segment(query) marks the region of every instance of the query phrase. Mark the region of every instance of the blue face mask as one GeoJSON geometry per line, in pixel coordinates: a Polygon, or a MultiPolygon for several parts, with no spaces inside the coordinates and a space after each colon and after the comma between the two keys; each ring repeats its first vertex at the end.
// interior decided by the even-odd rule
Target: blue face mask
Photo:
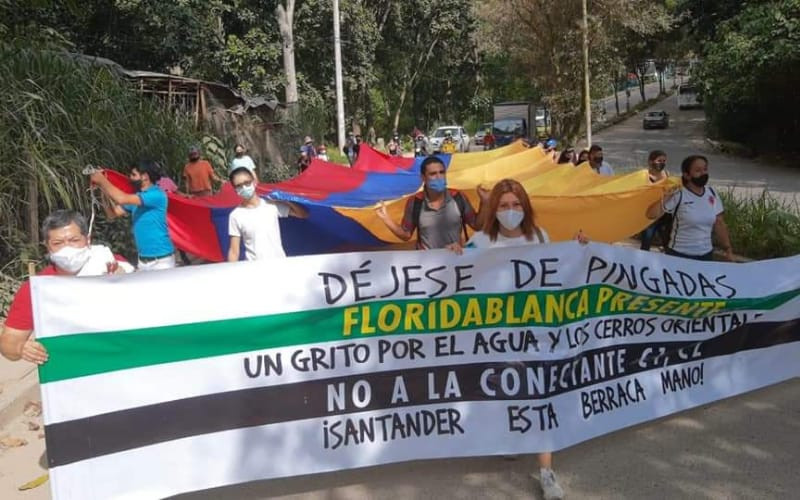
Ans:
{"type": "Polygon", "coordinates": [[[436,179],[432,179],[428,181],[428,187],[433,191],[439,193],[446,191],[446,179],[442,178],[438,178],[436,179]]]}

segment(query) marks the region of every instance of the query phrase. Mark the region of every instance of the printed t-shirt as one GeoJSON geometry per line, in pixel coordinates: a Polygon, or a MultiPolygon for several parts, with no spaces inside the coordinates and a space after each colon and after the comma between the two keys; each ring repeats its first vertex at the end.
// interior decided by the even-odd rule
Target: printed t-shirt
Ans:
{"type": "Polygon", "coordinates": [[[246,260],[258,260],[275,257],[286,257],[285,252],[283,248],[278,218],[289,216],[289,206],[282,203],[268,202],[259,198],[259,204],[254,207],[245,207],[239,206],[232,211],[229,217],[229,236],[240,237],[245,249],[246,260]]]}
{"type": "Polygon", "coordinates": [[[125,210],[132,214],[132,224],[133,234],[139,256],[146,258],[157,258],[166,256],[174,252],[174,247],[170,239],[167,224],[167,211],[168,199],[166,194],[154,184],[147,189],[138,193],[142,205],[123,205],[125,210]]]}
{"type": "Polygon", "coordinates": [[[198,161],[188,163],[185,165],[183,175],[187,179],[188,189],[190,193],[194,193],[204,191],[211,191],[212,187],[211,182],[213,175],[213,169],[210,163],[205,160],[196,160],[198,161]]]}
{"type": "Polygon", "coordinates": [[[712,235],[713,227],[716,221],[716,217],[724,211],[722,201],[711,187],[705,187],[702,194],[698,195],[683,186],[677,193],[663,203],[665,212],[673,214],[673,222],[668,247],[677,252],[693,256],[699,256],[707,254],[713,250],[712,235]]]}

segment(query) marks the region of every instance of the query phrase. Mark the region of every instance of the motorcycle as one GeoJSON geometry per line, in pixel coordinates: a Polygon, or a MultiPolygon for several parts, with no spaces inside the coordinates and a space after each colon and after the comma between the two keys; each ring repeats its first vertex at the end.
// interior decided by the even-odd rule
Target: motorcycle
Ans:
{"type": "Polygon", "coordinates": [[[427,147],[427,141],[424,136],[420,136],[415,139],[414,148],[415,148],[414,153],[414,157],[421,157],[428,156],[427,147]]]}

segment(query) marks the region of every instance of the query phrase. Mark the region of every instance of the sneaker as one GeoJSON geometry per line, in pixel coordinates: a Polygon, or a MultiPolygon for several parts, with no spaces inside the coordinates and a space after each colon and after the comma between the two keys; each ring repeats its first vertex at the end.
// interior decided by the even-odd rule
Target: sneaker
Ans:
{"type": "Polygon", "coordinates": [[[564,497],[564,491],[558,483],[555,474],[552,469],[542,468],[540,471],[540,483],[542,488],[544,500],[562,500],[564,497]]]}

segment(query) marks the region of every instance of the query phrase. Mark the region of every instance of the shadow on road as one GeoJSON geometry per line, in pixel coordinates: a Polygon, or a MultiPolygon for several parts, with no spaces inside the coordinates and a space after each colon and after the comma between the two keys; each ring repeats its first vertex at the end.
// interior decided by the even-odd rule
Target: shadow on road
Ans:
{"type": "MultiPolygon", "coordinates": [[[[793,498],[800,483],[796,470],[796,456],[800,443],[800,382],[796,379],[775,386],[621,431],[580,444],[555,455],[555,466],[561,482],[570,497],[583,499],[622,498],[638,499],[643,498],[793,498]]],[[[324,474],[250,483],[172,497],[183,500],[227,499],[248,500],[271,498],[315,500],[376,499],[505,499],[540,498],[538,481],[530,476],[536,469],[534,456],[528,455],[512,462],[499,457],[419,461],[324,474]]]]}

